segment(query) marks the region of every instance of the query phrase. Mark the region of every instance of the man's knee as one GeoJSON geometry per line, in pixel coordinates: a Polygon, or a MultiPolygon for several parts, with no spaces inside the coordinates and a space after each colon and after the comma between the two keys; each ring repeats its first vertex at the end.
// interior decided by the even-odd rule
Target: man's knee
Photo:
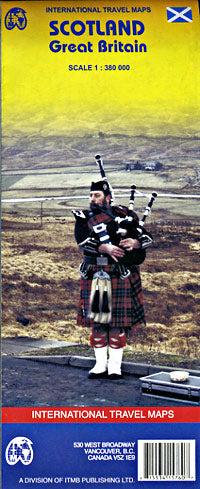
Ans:
{"type": "Polygon", "coordinates": [[[93,348],[101,348],[107,346],[108,342],[108,335],[107,330],[105,327],[101,326],[99,327],[94,327],[90,336],[90,343],[93,348]]]}
{"type": "Polygon", "coordinates": [[[126,347],[126,336],[125,331],[124,331],[119,328],[113,328],[113,330],[111,329],[109,333],[109,346],[112,348],[116,349],[123,348],[125,345],[126,347]]]}

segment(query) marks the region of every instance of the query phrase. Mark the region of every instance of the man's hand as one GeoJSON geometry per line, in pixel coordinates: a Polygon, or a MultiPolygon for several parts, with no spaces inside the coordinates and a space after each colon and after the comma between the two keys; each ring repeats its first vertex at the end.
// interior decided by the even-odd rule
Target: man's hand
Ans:
{"type": "Polygon", "coordinates": [[[140,244],[139,240],[131,238],[128,238],[121,240],[119,244],[126,250],[128,251],[132,251],[134,249],[138,249],[140,248],[140,244]]]}
{"type": "MultiPolygon", "coordinates": [[[[109,255],[114,261],[118,262],[118,258],[122,258],[123,257],[125,253],[123,249],[122,249],[117,246],[110,244],[101,244],[98,250],[101,253],[105,253],[109,255]]],[[[126,241],[125,239],[124,241],[126,241]]]]}

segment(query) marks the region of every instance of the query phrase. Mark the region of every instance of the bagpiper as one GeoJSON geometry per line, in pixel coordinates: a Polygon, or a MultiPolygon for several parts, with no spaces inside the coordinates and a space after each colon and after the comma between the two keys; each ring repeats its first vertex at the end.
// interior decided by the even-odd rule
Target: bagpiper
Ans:
{"type": "Polygon", "coordinates": [[[75,228],[75,238],[79,247],[83,252],[83,260],[79,269],[81,275],[80,292],[77,321],[79,325],[91,328],[90,343],[94,350],[96,361],[95,365],[89,372],[88,379],[107,377],[113,380],[122,378],[121,368],[123,352],[127,338],[127,333],[134,329],[146,324],[143,303],[143,296],[140,276],[139,265],[144,261],[146,254],[146,248],[152,244],[152,238],[149,232],[142,232],[137,214],[130,208],[119,205],[111,205],[112,193],[110,185],[105,179],[91,183],[89,201],[90,199],[90,210],[74,210],[73,213],[76,219],[75,228]]]}

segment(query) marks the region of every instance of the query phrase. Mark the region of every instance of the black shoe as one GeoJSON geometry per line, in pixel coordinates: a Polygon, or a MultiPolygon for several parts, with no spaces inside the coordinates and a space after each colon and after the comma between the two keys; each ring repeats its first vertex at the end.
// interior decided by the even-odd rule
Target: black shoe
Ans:
{"type": "Polygon", "coordinates": [[[113,373],[113,374],[108,375],[108,379],[112,380],[116,380],[124,378],[123,377],[123,375],[121,374],[117,374],[113,373]]]}
{"type": "Polygon", "coordinates": [[[107,369],[106,371],[99,373],[96,374],[92,372],[89,372],[88,377],[88,379],[95,379],[106,378],[108,374],[107,373],[107,369]]]}

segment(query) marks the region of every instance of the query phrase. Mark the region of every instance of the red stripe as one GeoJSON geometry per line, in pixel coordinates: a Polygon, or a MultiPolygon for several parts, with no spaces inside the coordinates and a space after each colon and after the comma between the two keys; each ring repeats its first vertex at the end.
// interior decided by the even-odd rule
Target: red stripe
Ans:
{"type": "Polygon", "coordinates": [[[31,407],[26,408],[22,407],[17,408],[7,407],[2,408],[2,422],[5,423],[87,423],[144,423],[200,423],[200,407],[193,406],[195,407],[164,407],[160,408],[154,407],[127,407],[117,408],[107,407],[103,408],[93,407],[80,408],[68,407],[59,408],[31,407]]]}

